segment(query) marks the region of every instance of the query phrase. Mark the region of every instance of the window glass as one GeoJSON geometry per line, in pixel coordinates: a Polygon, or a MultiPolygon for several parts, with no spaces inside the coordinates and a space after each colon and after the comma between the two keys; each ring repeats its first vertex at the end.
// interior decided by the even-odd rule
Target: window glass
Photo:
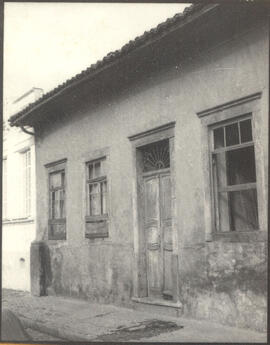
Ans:
{"type": "Polygon", "coordinates": [[[88,167],[88,178],[91,179],[94,177],[94,165],[93,164],[89,164],[88,167]]]}
{"type": "Polygon", "coordinates": [[[60,192],[60,201],[59,199],[60,206],[59,204],[60,210],[60,218],[65,218],[65,191],[63,190],[58,191],[60,192]]]}
{"type": "Polygon", "coordinates": [[[256,182],[255,159],[254,151],[254,147],[253,146],[247,147],[235,150],[228,151],[226,152],[227,164],[227,171],[228,185],[232,185],[248,183],[256,182]]]}
{"type": "Polygon", "coordinates": [[[57,165],[48,167],[49,171],[49,209],[48,232],[48,240],[66,240],[66,224],[65,197],[65,169],[64,164],[57,165]]]}
{"type": "Polygon", "coordinates": [[[106,214],[107,212],[107,183],[106,181],[105,181],[101,183],[101,212],[102,214],[106,214]]]}
{"type": "Polygon", "coordinates": [[[65,217],[65,198],[64,183],[65,173],[63,172],[56,172],[58,173],[54,173],[50,174],[50,190],[51,188],[50,197],[51,195],[50,200],[51,205],[50,207],[51,211],[50,218],[53,219],[60,219],[65,217]]]}
{"type": "Polygon", "coordinates": [[[90,215],[92,216],[99,215],[101,214],[101,210],[100,193],[100,185],[99,183],[89,184],[90,194],[89,193],[90,210],[90,215]]]}
{"type": "Polygon", "coordinates": [[[3,215],[3,219],[7,217],[7,160],[5,159],[3,159],[3,164],[2,169],[3,167],[2,178],[2,183],[3,193],[2,197],[3,203],[3,210],[2,208],[3,215]]]}
{"type": "Polygon", "coordinates": [[[218,214],[218,218],[216,220],[216,226],[218,231],[223,232],[227,232],[231,230],[229,207],[228,197],[228,193],[226,192],[221,192],[219,193],[218,194],[218,206],[218,210],[216,210],[218,214]]]}
{"type": "Polygon", "coordinates": [[[224,147],[224,128],[222,127],[220,128],[218,128],[214,130],[214,147],[215,149],[219,148],[224,147]]]}
{"type": "MultiPolygon", "coordinates": [[[[90,163],[87,163],[88,178],[86,182],[87,192],[87,216],[91,216],[91,220],[88,219],[87,232],[91,228],[93,231],[93,222],[100,225],[102,222],[102,228],[106,222],[105,217],[101,222],[102,215],[107,216],[107,184],[105,168],[106,166],[106,158],[101,158],[100,160],[96,160],[90,163]],[[92,222],[91,226],[89,225],[90,220],[92,222]]],[[[107,235],[107,229],[106,231],[106,237],[107,235]]],[[[102,236],[101,232],[99,235],[102,236]]],[[[96,230],[98,232],[97,227],[96,230]]]]}
{"type": "Polygon", "coordinates": [[[247,119],[249,120],[242,121],[241,120],[240,125],[241,141],[242,143],[252,141],[252,134],[251,119],[247,119]]]}
{"type": "Polygon", "coordinates": [[[51,219],[55,219],[55,193],[53,190],[51,193],[51,208],[50,206],[51,212],[50,217],[51,219]]]}
{"type": "Polygon", "coordinates": [[[25,216],[29,216],[31,212],[31,152],[32,151],[28,150],[23,153],[24,157],[24,214],[25,216]]]}
{"type": "Polygon", "coordinates": [[[218,179],[217,180],[218,187],[222,187],[220,188],[227,186],[227,181],[226,162],[226,152],[219,152],[221,153],[214,154],[213,157],[213,168],[214,178],[218,179]]]}
{"type": "Polygon", "coordinates": [[[96,162],[95,165],[95,177],[97,177],[101,176],[101,162],[96,162]]]}
{"type": "Polygon", "coordinates": [[[54,189],[55,188],[61,187],[62,186],[63,174],[60,172],[56,172],[58,173],[54,173],[50,174],[50,187],[54,189]]]}
{"type": "Polygon", "coordinates": [[[258,220],[257,192],[256,187],[256,175],[254,146],[252,142],[252,134],[251,119],[247,119],[217,128],[213,130],[214,143],[212,157],[212,173],[214,189],[214,206],[216,230],[221,232],[232,231],[244,231],[259,229],[258,220]],[[225,130],[225,146],[223,140],[223,130],[225,130]],[[239,145],[237,148],[229,147],[234,145],[239,145]],[[249,142],[247,146],[241,144],[249,142]]]}
{"type": "Polygon", "coordinates": [[[239,144],[239,138],[238,123],[233,123],[235,124],[232,124],[225,126],[226,140],[226,146],[236,145],[239,144]]]}
{"type": "Polygon", "coordinates": [[[257,198],[257,194],[256,189],[251,189],[247,190],[243,190],[239,191],[229,192],[229,203],[230,207],[231,227],[231,231],[244,230],[253,230],[259,228],[258,221],[258,213],[257,198]]]}

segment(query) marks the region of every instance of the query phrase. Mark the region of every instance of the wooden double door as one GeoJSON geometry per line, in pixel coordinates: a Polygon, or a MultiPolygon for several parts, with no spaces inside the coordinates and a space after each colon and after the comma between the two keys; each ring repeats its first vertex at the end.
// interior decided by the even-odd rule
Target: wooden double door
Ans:
{"type": "Polygon", "coordinates": [[[172,270],[172,216],[171,179],[169,169],[153,172],[149,175],[143,176],[144,186],[144,232],[146,256],[147,277],[148,297],[167,299],[172,299],[173,294],[172,291],[173,287],[172,270]]]}

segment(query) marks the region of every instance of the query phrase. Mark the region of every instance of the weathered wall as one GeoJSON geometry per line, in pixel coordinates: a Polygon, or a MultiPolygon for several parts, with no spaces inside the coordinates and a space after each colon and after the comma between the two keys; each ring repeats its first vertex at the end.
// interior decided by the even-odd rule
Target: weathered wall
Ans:
{"type": "Polygon", "coordinates": [[[266,281],[267,269],[267,264],[266,260],[267,252],[267,248],[266,243],[231,243],[213,242],[206,245],[193,245],[189,248],[182,248],[183,254],[186,259],[182,261],[181,272],[182,279],[181,290],[181,294],[185,315],[198,318],[205,318],[234,326],[245,327],[261,330],[266,330],[267,303],[266,299],[267,285],[266,281]]]}
{"type": "Polygon", "coordinates": [[[180,295],[183,302],[185,315],[213,319],[221,322],[260,329],[265,328],[266,288],[264,282],[266,275],[266,256],[265,243],[238,243],[205,242],[203,179],[200,130],[201,124],[196,112],[258,92],[262,91],[260,120],[262,124],[261,142],[264,158],[264,186],[267,187],[268,83],[268,37],[267,26],[258,28],[217,46],[195,58],[149,78],[120,94],[114,99],[104,99],[104,103],[92,108],[86,104],[72,114],[66,113],[65,120],[55,120],[37,133],[36,149],[37,153],[38,199],[37,205],[38,219],[38,240],[46,239],[48,202],[46,169],[43,165],[67,157],[67,186],[66,199],[67,221],[67,241],[49,241],[52,276],[49,289],[50,293],[77,295],[94,300],[129,304],[132,293],[133,224],[132,219],[132,154],[129,136],[176,120],[175,135],[177,221],[178,225],[180,295]],[[91,152],[107,147],[109,151],[109,172],[108,176],[110,212],[109,238],[90,240],[84,238],[84,165],[91,157],[91,152]]]}

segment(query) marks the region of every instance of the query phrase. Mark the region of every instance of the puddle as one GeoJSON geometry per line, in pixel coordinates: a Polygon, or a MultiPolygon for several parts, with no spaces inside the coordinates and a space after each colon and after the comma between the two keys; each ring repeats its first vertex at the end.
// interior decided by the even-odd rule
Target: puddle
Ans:
{"type": "Polygon", "coordinates": [[[108,334],[104,334],[99,336],[92,341],[108,341],[106,342],[137,340],[143,338],[149,338],[163,333],[175,331],[183,328],[184,327],[175,323],[176,322],[153,319],[154,320],[149,320],[137,323],[128,327],[124,326],[120,326],[112,332],[108,334]]]}

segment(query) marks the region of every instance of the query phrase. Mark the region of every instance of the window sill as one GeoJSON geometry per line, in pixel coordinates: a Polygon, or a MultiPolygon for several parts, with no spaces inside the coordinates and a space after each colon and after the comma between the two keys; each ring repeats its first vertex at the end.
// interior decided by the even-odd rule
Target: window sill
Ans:
{"type": "Polygon", "coordinates": [[[85,237],[87,239],[91,239],[104,238],[108,238],[109,236],[108,232],[103,232],[105,233],[87,234],[86,232],[85,237]]]}
{"type": "Polygon", "coordinates": [[[255,231],[241,231],[218,233],[216,232],[212,234],[212,241],[231,242],[263,242],[267,241],[267,231],[257,230],[253,230],[255,231]]]}
{"type": "Polygon", "coordinates": [[[99,215],[97,216],[85,216],[85,222],[94,222],[92,223],[106,221],[108,220],[108,215],[99,215]]]}
{"type": "Polygon", "coordinates": [[[4,219],[2,220],[2,224],[12,224],[29,223],[34,223],[34,218],[26,217],[22,217],[24,218],[20,218],[4,219]]]}
{"type": "Polygon", "coordinates": [[[61,238],[57,239],[58,238],[48,238],[48,244],[56,244],[63,243],[67,243],[66,237],[65,239],[61,238]]]}

